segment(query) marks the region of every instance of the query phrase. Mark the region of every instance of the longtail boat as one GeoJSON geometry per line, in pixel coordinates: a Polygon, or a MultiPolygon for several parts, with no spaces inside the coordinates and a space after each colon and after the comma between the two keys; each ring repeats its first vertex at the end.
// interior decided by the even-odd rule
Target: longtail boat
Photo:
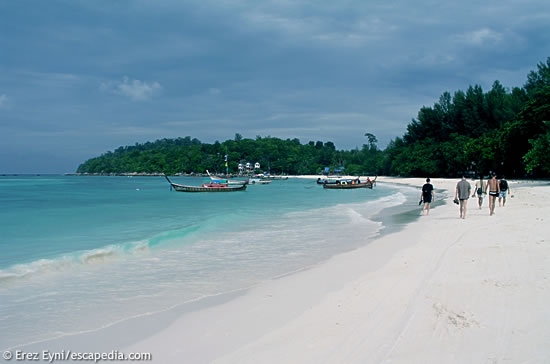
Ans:
{"type": "Polygon", "coordinates": [[[324,179],[318,178],[316,182],[316,183],[320,185],[327,184],[336,184],[340,182],[340,179],[324,179]]]}
{"type": "Polygon", "coordinates": [[[247,184],[231,186],[227,184],[216,184],[212,183],[208,184],[204,184],[200,186],[195,186],[176,184],[171,181],[165,174],[164,176],[174,190],[180,192],[225,192],[242,191],[246,190],[247,184]]]}
{"type": "Polygon", "coordinates": [[[376,182],[376,178],[375,176],[374,180],[370,180],[370,179],[365,182],[358,182],[357,183],[358,179],[354,180],[342,180],[338,183],[332,184],[323,184],[323,188],[328,189],[346,189],[367,188],[372,189],[376,182]]]}
{"type": "Polygon", "coordinates": [[[272,183],[272,180],[266,180],[258,178],[250,178],[249,180],[249,184],[268,184],[272,183]]]}
{"type": "Polygon", "coordinates": [[[288,180],[288,176],[282,176],[268,175],[260,178],[270,180],[288,180]]]}
{"type": "Polygon", "coordinates": [[[233,180],[216,176],[211,174],[207,169],[206,171],[213,184],[219,184],[240,185],[244,185],[249,183],[249,180],[233,180]]]}

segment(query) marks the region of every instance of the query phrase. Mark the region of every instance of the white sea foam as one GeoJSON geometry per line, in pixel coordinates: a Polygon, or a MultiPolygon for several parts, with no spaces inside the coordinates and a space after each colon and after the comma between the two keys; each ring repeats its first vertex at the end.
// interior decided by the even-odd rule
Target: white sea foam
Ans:
{"type": "Polygon", "coordinates": [[[194,232],[198,230],[197,226],[192,225],[183,228],[161,233],[149,239],[119,244],[113,244],[100,248],[75,252],[48,259],[39,259],[28,263],[16,264],[4,269],[0,269],[0,285],[8,283],[13,283],[21,279],[27,279],[37,275],[66,271],[82,265],[101,264],[111,262],[133,256],[142,255],[150,250],[152,246],[160,245],[164,242],[173,240],[194,232]]]}
{"type": "MultiPolygon", "coordinates": [[[[167,231],[148,239],[78,252],[74,254],[10,267],[0,271],[0,290],[5,286],[6,301],[14,304],[0,306],[0,330],[15,333],[6,345],[43,340],[61,335],[92,331],[129,318],[169,309],[201,298],[246,288],[265,280],[291,273],[319,263],[338,253],[351,250],[368,242],[369,238],[379,233],[381,224],[370,219],[384,208],[397,205],[405,201],[404,193],[397,192],[371,201],[347,203],[292,212],[283,212],[278,215],[270,211],[252,219],[232,219],[218,229],[215,225],[206,229],[195,226],[167,231]],[[49,280],[49,272],[59,273],[49,280]],[[33,297],[24,301],[18,299],[22,297],[33,297]]],[[[217,220],[227,218],[221,215],[217,220]]]]}
{"type": "Polygon", "coordinates": [[[16,280],[21,279],[29,278],[35,275],[59,272],[74,268],[76,266],[86,264],[98,264],[106,262],[128,254],[135,254],[148,250],[148,241],[141,241],[120,245],[111,245],[103,248],[90,250],[66,255],[51,259],[41,259],[28,263],[14,265],[5,269],[0,269],[0,285],[4,283],[10,283],[16,280]]]}

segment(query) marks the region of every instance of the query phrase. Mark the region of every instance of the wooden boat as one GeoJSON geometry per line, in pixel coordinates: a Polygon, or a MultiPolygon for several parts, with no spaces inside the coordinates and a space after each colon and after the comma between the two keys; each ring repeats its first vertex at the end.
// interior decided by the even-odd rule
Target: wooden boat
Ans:
{"type": "Polygon", "coordinates": [[[346,189],[367,188],[372,189],[376,182],[376,176],[374,180],[369,180],[365,182],[355,182],[358,180],[341,180],[340,183],[332,184],[323,184],[323,188],[330,189],[346,189]]]}
{"type": "Polygon", "coordinates": [[[249,184],[269,184],[273,182],[270,180],[266,180],[258,178],[252,178],[250,179],[249,180],[249,184]]]}
{"type": "Polygon", "coordinates": [[[271,175],[267,174],[269,175],[259,175],[256,177],[266,180],[288,180],[288,176],[281,176],[271,175]]]}
{"type": "Polygon", "coordinates": [[[166,175],[164,176],[174,190],[180,192],[225,192],[242,191],[246,190],[247,184],[231,186],[227,184],[216,184],[212,183],[208,184],[204,184],[200,186],[194,186],[177,184],[173,183],[166,175]]]}
{"type": "Polygon", "coordinates": [[[326,184],[337,184],[341,181],[338,179],[324,179],[318,178],[316,182],[316,183],[321,185],[326,184]]]}
{"type": "Polygon", "coordinates": [[[211,175],[207,169],[206,171],[213,184],[220,184],[239,185],[244,185],[249,183],[249,180],[233,180],[227,179],[220,177],[211,175]]]}

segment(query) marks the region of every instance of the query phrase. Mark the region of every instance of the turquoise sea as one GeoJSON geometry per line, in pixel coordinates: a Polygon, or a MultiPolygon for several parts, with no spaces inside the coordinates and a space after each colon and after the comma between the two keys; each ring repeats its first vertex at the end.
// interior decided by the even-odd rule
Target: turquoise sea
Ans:
{"type": "MultiPolygon", "coordinates": [[[[274,182],[268,185],[250,185],[245,192],[219,193],[185,193],[172,191],[163,177],[21,176],[1,176],[0,184],[0,350],[103,328],[127,319],[166,310],[202,298],[247,288],[266,280],[314,265],[336,254],[363,246],[381,231],[382,223],[371,220],[379,211],[405,203],[408,193],[418,195],[414,188],[409,192],[380,184],[372,190],[325,190],[313,180],[295,179],[274,182]]],[[[200,185],[205,179],[186,177],[173,177],[176,183],[200,185]]]]}

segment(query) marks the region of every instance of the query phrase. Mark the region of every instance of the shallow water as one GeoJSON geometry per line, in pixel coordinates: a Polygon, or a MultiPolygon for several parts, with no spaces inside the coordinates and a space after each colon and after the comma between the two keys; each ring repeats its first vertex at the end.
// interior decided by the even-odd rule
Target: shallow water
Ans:
{"type": "MultiPolygon", "coordinates": [[[[5,348],[98,329],[129,318],[160,311],[200,298],[244,288],[268,279],[318,263],[334,255],[363,245],[380,231],[381,224],[371,218],[384,209],[405,203],[405,192],[382,186],[373,189],[341,190],[324,190],[312,180],[292,179],[264,185],[250,185],[245,192],[221,193],[190,193],[172,192],[163,177],[109,177],[41,176],[36,177],[0,177],[0,220],[2,224],[0,266],[0,344],[5,348]]],[[[173,182],[199,185],[203,179],[179,177],[173,182]]]]}

